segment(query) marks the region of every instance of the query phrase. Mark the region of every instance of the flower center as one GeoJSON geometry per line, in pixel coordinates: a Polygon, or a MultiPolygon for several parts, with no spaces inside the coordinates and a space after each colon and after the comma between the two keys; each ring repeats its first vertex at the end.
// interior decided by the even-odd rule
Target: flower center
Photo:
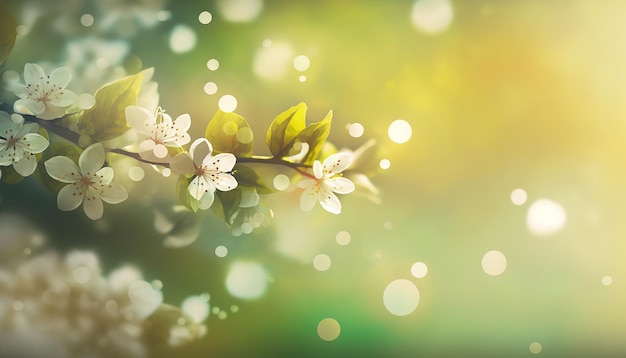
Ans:
{"type": "Polygon", "coordinates": [[[87,187],[92,185],[95,183],[87,176],[83,176],[82,178],[81,176],[80,183],[81,183],[83,187],[87,187]]]}

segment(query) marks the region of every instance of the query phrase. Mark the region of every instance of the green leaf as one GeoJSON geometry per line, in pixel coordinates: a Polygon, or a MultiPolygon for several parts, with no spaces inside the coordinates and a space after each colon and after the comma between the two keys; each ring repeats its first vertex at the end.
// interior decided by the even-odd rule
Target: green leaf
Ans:
{"type": "Polygon", "coordinates": [[[75,144],[65,141],[61,141],[57,142],[52,142],[42,156],[34,173],[35,179],[41,183],[44,187],[53,192],[57,192],[67,184],[58,181],[50,177],[46,171],[44,163],[49,159],[55,156],[65,156],[77,163],[80,155],[81,151],[75,144]]]}
{"type": "Polygon", "coordinates": [[[311,165],[319,156],[319,154],[330,132],[333,111],[329,111],[325,118],[319,122],[313,123],[308,126],[298,134],[293,143],[297,142],[308,143],[309,149],[307,153],[302,160],[301,163],[307,165],[311,165]]]}
{"type": "Polygon", "coordinates": [[[285,156],[293,145],[296,137],[301,131],[305,129],[305,116],[307,108],[306,103],[300,103],[297,105],[292,107],[278,115],[271,124],[266,135],[266,141],[272,155],[277,158],[285,156]]]}
{"type": "Polygon", "coordinates": [[[216,199],[213,204],[214,210],[218,216],[224,220],[228,224],[229,220],[238,208],[242,197],[240,188],[228,191],[215,191],[215,197],[216,199]],[[219,202],[219,205],[215,205],[219,202]]]}
{"type": "Polygon", "coordinates": [[[125,133],[129,128],[126,121],[125,114],[125,107],[136,104],[138,94],[141,88],[145,70],[136,74],[125,77],[112,82],[105,85],[96,91],[95,96],[96,103],[93,107],[85,111],[80,115],[78,125],[79,129],[79,133],[91,136],[92,142],[98,142],[113,139],[125,133]]]}
{"type": "Polygon", "coordinates": [[[228,113],[218,110],[208,124],[205,131],[205,136],[213,146],[214,153],[232,153],[239,157],[251,157],[253,150],[253,133],[247,121],[240,115],[233,113],[228,113]]]}
{"type": "Polygon", "coordinates": [[[192,181],[193,177],[188,178],[182,175],[178,179],[176,185],[176,190],[181,204],[191,211],[196,212],[198,209],[199,202],[189,194],[188,187],[190,182],[192,181]]]}
{"type": "Polygon", "coordinates": [[[243,165],[237,164],[234,169],[234,176],[240,186],[252,187],[256,189],[257,193],[262,194],[268,194],[274,191],[268,186],[265,183],[257,173],[251,168],[243,165]]]}
{"type": "Polygon", "coordinates": [[[17,34],[16,30],[17,26],[14,18],[9,8],[3,0],[0,0],[0,64],[2,64],[6,58],[7,58],[14,46],[17,34]]]}

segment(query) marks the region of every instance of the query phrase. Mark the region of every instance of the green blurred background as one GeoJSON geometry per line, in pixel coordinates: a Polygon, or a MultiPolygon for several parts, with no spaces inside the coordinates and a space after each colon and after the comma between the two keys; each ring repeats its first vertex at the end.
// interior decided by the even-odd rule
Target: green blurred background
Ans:
{"type": "MultiPolygon", "coordinates": [[[[605,357],[626,355],[626,272],[623,215],[625,211],[626,49],[626,1],[457,0],[383,1],[330,0],[300,1],[200,1],[142,2],[161,11],[158,23],[135,33],[93,32],[101,17],[95,16],[94,26],[81,26],[79,19],[86,13],[102,14],[94,1],[6,1],[20,23],[26,23],[26,4],[48,8],[22,33],[4,67],[21,73],[25,62],[48,62],[63,66],[63,48],[68,41],[88,35],[129,44],[122,63],[127,73],[154,66],[162,106],[173,115],[189,113],[193,119],[192,138],[200,136],[223,94],[233,95],[239,102],[235,111],[249,120],[256,136],[255,154],[269,154],[264,142],[265,130],[275,115],[300,102],[308,103],[308,122],[321,120],[330,109],[335,114],[329,139],[335,146],[355,149],[372,137],[378,150],[367,173],[380,191],[380,204],[358,195],[342,195],[343,213],[335,217],[318,206],[309,214],[298,209],[299,191],[275,194],[266,199],[276,214],[271,226],[234,238],[225,225],[209,213],[201,213],[202,231],[195,243],[180,249],[163,248],[163,237],[153,229],[153,207],[175,197],[173,179],[148,172],[141,185],[129,183],[130,200],[116,206],[106,206],[104,219],[93,224],[80,210],[69,213],[57,211],[55,197],[30,179],[15,186],[0,185],[1,211],[23,213],[45,231],[53,248],[94,248],[106,268],[129,262],[140,267],[146,277],[161,279],[166,302],[177,304],[187,295],[209,292],[212,306],[240,308],[223,319],[211,315],[207,337],[177,350],[155,345],[154,356],[277,357],[529,357],[605,357]],[[237,299],[226,289],[225,278],[232,264],[239,262],[260,263],[269,277],[264,295],[252,300],[237,299]],[[392,314],[382,302],[386,286],[396,279],[408,279],[419,289],[418,307],[405,317],[392,314]],[[544,197],[563,209],[567,219],[547,235],[537,234],[528,222],[530,205],[544,197]],[[484,255],[494,249],[506,256],[506,271],[492,277],[481,266],[484,255]],[[195,46],[181,53],[172,52],[172,35],[182,26],[196,35],[195,46]],[[393,120],[406,119],[413,131],[408,142],[400,144],[389,139],[388,128],[393,120]],[[342,330],[332,342],[321,339],[316,328],[324,318],[335,318],[342,330]],[[331,257],[330,269],[319,272],[311,262],[319,253],[331,257]],[[419,279],[410,272],[415,261],[427,264],[428,274],[419,279]],[[300,54],[308,57],[311,67],[301,72],[291,62],[300,54]],[[365,133],[356,139],[346,130],[351,123],[362,123],[365,133]],[[340,246],[335,239],[341,230],[350,233],[350,244],[340,246]],[[512,202],[511,193],[520,187],[528,199],[512,202]],[[217,84],[217,93],[209,95],[202,90],[208,81],[217,84]],[[221,244],[229,248],[226,257],[217,257],[213,251],[221,244]],[[198,21],[203,10],[213,15],[208,25],[198,21]],[[208,59],[218,59],[219,69],[207,69],[208,59]],[[389,169],[379,168],[380,159],[390,160],[389,169]],[[68,17],[62,25],[55,23],[60,16],[68,17]]],[[[538,220],[550,226],[560,214],[541,210],[538,220]]]]}

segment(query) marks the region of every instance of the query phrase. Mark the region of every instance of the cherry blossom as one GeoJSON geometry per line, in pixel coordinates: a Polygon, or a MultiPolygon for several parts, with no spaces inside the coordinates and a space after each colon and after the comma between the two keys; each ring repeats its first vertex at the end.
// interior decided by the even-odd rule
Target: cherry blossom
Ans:
{"type": "Polygon", "coordinates": [[[341,176],[340,173],[350,165],[351,157],[350,153],[340,152],[330,156],[324,160],[323,164],[316,160],[313,165],[313,173],[315,178],[305,178],[298,183],[298,187],[305,188],[300,200],[300,205],[302,210],[309,211],[314,207],[318,200],[322,207],[330,213],[337,214],[341,213],[341,203],[334,193],[347,194],[355,190],[355,184],[350,180],[341,176]]]}
{"type": "Polygon", "coordinates": [[[170,163],[172,170],[181,174],[193,174],[194,176],[188,187],[188,192],[194,199],[198,200],[200,209],[208,209],[213,203],[215,190],[228,191],[237,188],[238,182],[231,173],[236,162],[236,157],[230,153],[222,153],[212,156],[212,147],[209,141],[205,138],[199,138],[192,143],[190,147],[189,154],[182,153],[173,158],[172,162],[170,163]]]}
{"type": "Polygon", "coordinates": [[[49,143],[47,139],[38,133],[38,125],[33,123],[24,124],[24,118],[18,114],[9,115],[8,113],[0,111],[0,166],[7,166],[12,165],[16,172],[24,177],[31,175],[35,171],[37,164],[37,160],[35,154],[41,153],[47,148],[49,143]]]}
{"type": "Polygon", "coordinates": [[[56,156],[48,160],[44,164],[49,175],[53,178],[64,183],[69,183],[58,192],[57,203],[60,210],[69,211],[76,209],[82,202],[85,214],[92,220],[97,220],[103,216],[103,206],[102,201],[112,204],[119,203],[127,199],[128,195],[126,190],[119,184],[112,182],[114,172],[111,167],[103,167],[105,160],[105,152],[102,144],[96,143],[86,148],[79,157],[78,165],[68,158],[63,156],[56,156]]]}
{"type": "Polygon", "coordinates": [[[181,115],[174,120],[159,107],[154,115],[146,109],[138,106],[128,106],[125,111],[126,115],[126,119],[131,128],[147,138],[139,144],[139,148],[142,153],[152,153],[156,158],[161,159],[165,158],[168,154],[167,147],[179,147],[190,142],[190,137],[187,132],[191,125],[191,119],[188,113],[181,115]]]}
{"type": "Polygon", "coordinates": [[[56,69],[48,76],[41,67],[36,64],[29,63],[25,64],[24,75],[25,84],[17,83],[13,84],[12,88],[15,94],[20,98],[14,104],[14,110],[19,113],[34,115],[38,118],[46,120],[56,119],[62,117],[66,112],[66,108],[77,102],[77,97],[75,93],[65,88],[71,79],[71,74],[68,67],[61,67],[56,69]]]}

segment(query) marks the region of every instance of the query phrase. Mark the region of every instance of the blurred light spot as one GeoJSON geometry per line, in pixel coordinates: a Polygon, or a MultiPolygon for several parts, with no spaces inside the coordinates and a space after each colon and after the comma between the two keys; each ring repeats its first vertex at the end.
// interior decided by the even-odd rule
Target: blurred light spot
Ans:
{"type": "Polygon", "coordinates": [[[527,194],[525,190],[520,188],[519,188],[512,190],[510,197],[511,202],[515,205],[519,206],[525,204],[527,200],[527,194]]]}
{"type": "Polygon", "coordinates": [[[247,22],[255,19],[260,13],[263,7],[263,0],[218,0],[217,3],[218,8],[221,14],[226,20],[234,22],[247,22]]]}
{"type": "Polygon", "coordinates": [[[199,296],[190,296],[185,299],[181,305],[182,312],[189,316],[194,323],[201,323],[206,320],[209,315],[210,311],[208,302],[199,296]]]}
{"type": "Polygon", "coordinates": [[[94,17],[90,14],[83,14],[80,19],[81,24],[86,27],[89,27],[93,25],[94,23],[94,17]]]}
{"type": "Polygon", "coordinates": [[[227,113],[232,112],[237,108],[237,101],[235,97],[231,95],[225,95],[220,98],[218,102],[218,106],[222,111],[227,113]]]}
{"type": "Polygon", "coordinates": [[[222,129],[225,134],[231,136],[237,134],[238,130],[238,126],[236,122],[232,121],[229,121],[225,123],[224,124],[222,128],[222,129]]]}
{"type": "Polygon", "coordinates": [[[20,76],[18,72],[13,70],[7,70],[2,74],[2,78],[4,82],[8,83],[12,83],[17,82],[20,80],[20,76]]]}
{"type": "Polygon", "coordinates": [[[276,43],[268,47],[264,47],[258,50],[255,56],[253,64],[253,71],[258,77],[269,80],[278,80],[283,78],[288,72],[290,63],[293,56],[293,51],[291,45],[284,43],[276,43]]]}
{"type": "Polygon", "coordinates": [[[388,135],[391,140],[396,143],[401,144],[407,142],[410,138],[412,134],[412,128],[410,124],[406,121],[402,119],[398,119],[393,121],[390,125],[388,129],[388,135]]]}
{"type": "Polygon", "coordinates": [[[137,166],[132,166],[134,167],[129,168],[128,175],[131,180],[136,182],[140,181],[144,178],[145,174],[145,172],[141,167],[137,166]]]}
{"type": "Polygon", "coordinates": [[[453,18],[453,8],[451,4],[448,0],[417,0],[412,7],[411,16],[412,23],[417,29],[430,34],[434,34],[439,33],[447,29],[451,23],[453,18]]]}
{"type": "Polygon", "coordinates": [[[211,95],[215,94],[217,91],[217,85],[213,82],[207,82],[204,86],[204,91],[206,94],[211,95]]]}
{"type": "Polygon", "coordinates": [[[221,246],[217,246],[215,250],[215,255],[219,257],[223,257],[227,256],[228,250],[226,246],[220,245],[221,246]]]}
{"type": "Polygon", "coordinates": [[[238,141],[244,144],[247,144],[252,142],[253,138],[253,131],[248,127],[244,127],[240,129],[239,129],[237,133],[237,137],[238,141]]]}
{"type": "Polygon", "coordinates": [[[422,278],[426,276],[428,271],[428,268],[426,264],[422,262],[417,262],[412,265],[411,269],[411,273],[414,277],[418,278],[422,278]]]}
{"type": "Polygon", "coordinates": [[[130,300],[138,309],[140,314],[144,317],[154,312],[161,304],[163,300],[163,293],[159,290],[155,290],[150,283],[142,280],[138,280],[130,284],[128,291],[128,296],[130,300]]]}
{"type": "Polygon", "coordinates": [[[232,264],[226,278],[226,287],[230,294],[239,299],[252,300],[260,297],[266,292],[268,278],[267,273],[263,266],[254,262],[243,262],[239,261],[232,264]]]}
{"type": "Polygon", "coordinates": [[[91,278],[91,273],[90,269],[84,266],[80,266],[80,267],[75,268],[72,273],[75,281],[80,284],[84,284],[88,282],[91,278]]]}
{"type": "Polygon", "coordinates": [[[321,320],[318,324],[317,329],[318,336],[322,339],[326,341],[332,341],[336,339],[340,334],[341,330],[339,322],[332,318],[326,318],[321,320]]]}
{"type": "Polygon", "coordinates": [[[214,315],[216,315],[221,311],[219,307],[218,306],[214,306],[211,311],[214,315]]]}
{"type": "Polygon", "coordinates": [[[156,290],[161,290],[163,287],[163,282],[157,279],[151,282],[151,286],[156,290]]]}
{"type": "Polygon", "coordinates": [[[230,311],[233,313],[237,313],[239,311],[239,307],[237,305],[233,305],[230,307],[230,311]]]}
{"type": "Polygon", "coordinates": [[[270,39],[264,39],[262,43],[262,46],[265,47],[270,47],[272,44],[272,40],[270,39]]]}
{"type": "Polygon", "coordinates": [[[212,14],[209,12],[207,11],[203,11],[199,14],[198,19],[200,23],[205,25],[210,23],[212,20],[212,14]]]}
{"type": "Polygon", "coordinates": [[[210,300],[210,294],[208,293],[202,293],[200,296],[203,300],[208,301],[210,300]]]}
{"type": "Polygon", "coordinates": [[[16,28],[16,33],[19,35],[26,35],[29,31],[28,32],[28,27],[24,25],[18,25],[16,28]]]}
{"type": "Polygon", "coordinates": [[[345,231],[341,231],[337,233],[336,238],[336,242],[340,245],[344,246],[349,244],[351,240],[351,236],[349,232],[345,231]]]}
{"type": "Polygon", "coordinates": [[[226,311],[220,311],[217,316],[218,316],[219,319],[223,320],[227,318],[228,314],[226,311]]]}
{"type": "Polygon", "coordinates": [[[299,55],[294,58],[293,63],[294,68],[298,71],[302,72],[307,70],[308,69],[310,65],[310,61],[308,57],[304,55],[299,55]]]}
{"type": "Polygon", "coordinates": [[[529,347],[530,352],[533,354],[539,354],[542,350],[542,345],[538,342],[532,342],[529,347]]]}
{"type": "Polygon", "coordinates": [[[605,286],[610,286],[612,284],[613,280],[611,276],[610,276],[607,275],[602,277],[602,284],[605,286]]]}
{"type": "Polygon", "coordinates": [[[532,203],[528,210],[526,220],[527,226],[530,232],[536,236],[549,236],[555,234],[563,228],[566,222],[567,216],[563,207],[558,203],[549,199],[541,198],[532,203]]]}
{"type": "Polygon", "coordinates": [[[24,305],[22,301],[18,300],[15,300],[12,305],[14,310],[17,311],[21,311],[24,307],[24,305]]]}
{"type": "Polygon", "coordinates": [[[389,159],[381,159],[379,163],[380,168],[384,170],[385,170],[389,169],[391,164],[389,159]]]}
{"type": "Polygon", "coordinates": [[[313,265],[316,270],[321,271],[326,271],[330,268],[331,264],[331,260],[329,256],[325,254],[319,254],[314,257],[313,261],[313,265]]]}
{"type": "Polygon", "coordinates": [[[386,309],[395,316],[404,316],[413,312],[417,307],[419,303],[419,297],[420,299],[418,288],[411,281],[404,279],[397,279],[388,284],[383,293],[383,302],[386,309]]]}
{"type": "Polygon", "coordinates": [[[158,21],[166,21],[170,19],[172,15],[172,14],[170,11],[166,10],[161,10],[157,13],[156,17],[158,21]]]}
{"type": "Polygon", "coordinates": [[[383,227],[388,230],[392,230],[393,226],[392,226],[391,222],[387,221],[383,223],[383,227]]]}
{"type": "Polygon", "coordinates": [[[489,275],[493,276],[497,276],[501,274],[505,271],[507,263],[506,257],[501,252],[494,250],[488,252],[483,256],[482,261],[482,267],[483,271],[489,275]]]}
{"type": "Polygon", "coordinates": [[[275,176],[273,180],[273,184],[276,189],[280,191],[286,190],[289,186],[290,184],[290,180],[288,176],[284,174],[279,174],[275,176]]]}
{"type": "Polygon", "coordinates": [[[108,311],[112,313],[116,313],[118,308],[118,303],[114,300],[108,300],[105,305],[105,307],[108,311]]]}
{"type": "Polygon", "coordinates": [[[219,61],[216,59],[211,59],[209,60],[208,60],[206,65],[209,70],[214,71],[218,69],[219,67],[219,61]]]}
{"type": "Polygon", "coordinates": [[[167,177],[169,177],[171,174],[171,169],[169,168],[164,168],[161,172],[162,176],[167,177]]]}
{"type": "Polygon", "coordinates": [[[95,104],[96,101],[94,96],[92,95],[87,93],[83,93],[78,96],[78,104],[80,108],[84,110],[92,108],[95,104]]]}
{"type": "Polygon", "coordinates": [[[185,25],[176,25],[170,34],[169,41],[169,46],[171,50],[175,53],[185,53],[191,51],[196,45],[197,38],[195,32],[189,27],[185,25]]]}
{"type": "Polygon", "coordinates": [[[96,60],[96,67],[98,67],[100,69],[107,69],[110,65],[109,61],[107,58],[101,57],[96,60]]]}
{"type": "Polygon", "coordinates": [[[360,123],[353,123],[348,125],[348,131],[349,135],[355,138],[361,137],[364,133],[364,126],[360,123]]]}
{"type": "Polygon", "coordinates": [[[25,248],[24,250],[24,254],[26,255],[30,255],[32,251],[31,250],[30,248],[25,248]]]}
{"type": "Polygon", "coordinates": [[[306,82],[307,79],[305,75],[300,75],[298,79],[300,83],[301,82],[306,82]]]}

